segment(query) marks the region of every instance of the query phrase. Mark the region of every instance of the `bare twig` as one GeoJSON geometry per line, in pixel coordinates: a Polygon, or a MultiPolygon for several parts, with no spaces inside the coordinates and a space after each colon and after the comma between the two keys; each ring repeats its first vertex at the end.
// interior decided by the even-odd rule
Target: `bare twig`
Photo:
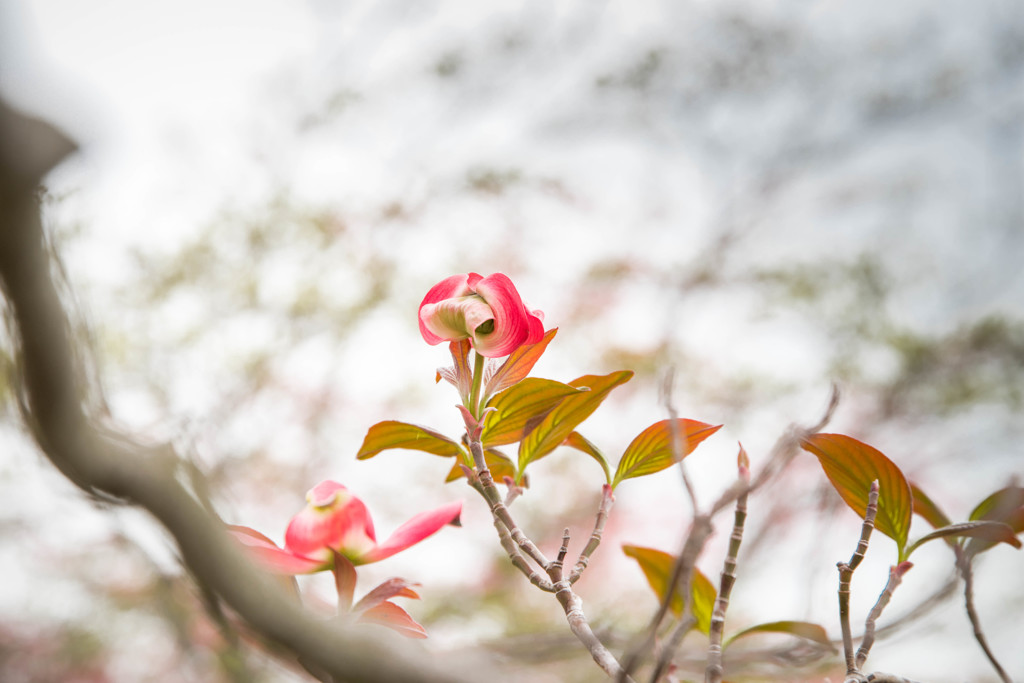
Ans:
{"type": "Polygon", "coordinates": [[[573,584],[580,579],[589,562],[591,556],[596,550],[601,542],[604,528],[614,501],[611,485],[605,484],[602,490],[602,500],[595,519],[595,525],[587,544],[581,552],[569,579],[573,584]]]}
{"type": "MultiPolygon", "coordinates": [[[[547,574],[556,598],[562,606],[571,631],[590,653],[595,662],[608,676],[635,683],[628,675],[623,676],[623,671],[618,661],[592,630],[582,609],[582,600],[574,592],[570,580],[563,577],[562,561],[568,550],[568,529],[563,537],[563,545],[556,561],[550,561],[518,526],[503,502],[485,462],[480,427],[468,412],[464,410],[463,415],[466,420],[467,438],[475,467],[471,483],[489,504],[495,525],[502,538],[501,527],[506,529],[511,541],[506,547],[518,548],[517,553],[526,565],[526,557],[533,561],[547,574]]],[[[510,557],[519,569],[525,573],[529,570],[517,564],[515,556],[510,551],[510,557]]]]}
{"type": "Polygon", "coordinates": [[[973,595],[973,570],[972,563],[973,557],[957,545],[955,549],[957,561],[957,566],[964,583],[964,597],[967,614],[973,629],[974,636],[984,653],[999,676],[1003,683],[1012,683],[1011,679],[996,658],[988,644],[982,628],[980,620],[974,606],[973,595]]]}
{"type": "MultiPolygon", "coordinates": [[[[738,553],[741,545],[747,512],[748,493],[744,491],[736,501],[734,521],[727,554],[724,562],[719,589],[710,623],[709,634],[708,660],[705,676],[706,683],[720,683],[723,675],[722,654],[722,640],[724,629],[725,616],[728,606],[732,588],[735,582],[738,553]]],[[[749,480],[749,470],[745,462],[746,455],[741,446],[739,460],[740,480],[749,480]]]]}
{"type": "Polygon", "coordinates": [[[897,565],[890,567],[889,576],[886,585],[866,619],[865,626],[865,631],[861,645],[856,654],[856,664],[858,668],[862,666],[866,660],[875,639],[876,623],[882,612],[889,602],[895,590],[901,582],[904,575],[913,565],[907,560],[897,565]]]}
{"type": "Polygon", "coordinates": [[[854,571],[864,558],[874,526],[874,522],[878,509],[879,487],[877,480],[872,482],[869,492],[867,506],[862,527],[861,535],[856,548],[849,562],[837,562],[837,568],[839,572],[839,610],[847,674],[847,683],[865,680],[857,665],[854,651],[849,617],[850,585],[854,571]]]}

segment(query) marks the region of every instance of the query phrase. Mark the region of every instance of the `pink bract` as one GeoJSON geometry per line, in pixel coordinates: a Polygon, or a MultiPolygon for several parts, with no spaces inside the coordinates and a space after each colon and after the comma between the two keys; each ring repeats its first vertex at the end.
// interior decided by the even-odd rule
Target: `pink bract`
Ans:
{"type": "Polygon", "coordinates": [[[377,543],[371,516],[365,504],[339,483],[327,480],[308,491],[306,507],[291,520],[286,531],[284,548],[279,547],[268,537],[248,527],[230,525],[229,530],[267,569],[284,574],[305,574],[330,569],[333,564],[333,550],[345,557],[355,566],[380,561],[417,543],[449,524],[457,524],[462,508],[461,500],[415,516],[400,527],[382,543],[377,543]]]}
{"type": "Polygon", "coordinates": [[[544,333],[542,312],[528,310],[511,280],[505,274],[497,273],[484,277],[476,273],[467,273],[449,277],[436,284],[428,291],[419,308],[419,327],[424,340],[432,345],[447,341],[470,339],[476,352],[483,356],[493,358],[508,355],[524,344],[533,344],[540,341],[544,333]]]}

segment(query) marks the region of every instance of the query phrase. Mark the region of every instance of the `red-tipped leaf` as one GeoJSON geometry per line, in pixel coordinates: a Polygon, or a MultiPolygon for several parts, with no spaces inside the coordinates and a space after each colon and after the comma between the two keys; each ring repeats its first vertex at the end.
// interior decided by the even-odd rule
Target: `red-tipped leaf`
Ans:
{"type": "Polygon", "coordinates": [[[879,500],[875,526],[879,531],[896,541],[902,559],[909,531],[912,512],[912,496],[910,486],[902,472],[889,458],[871,446],[845,435],[819,433],[806,438],[801,443],[802,447],[816,456],[832,485],[849,507],[862,518],[866,512],[868,493],[873,481],[879,481],[879,500]]]}
{"type": "Polygon", "coordinates": [[[712,425],[690,419],[678,419],[674,421],[666,419],[649,426],[632,441],[621,458],[612,482],[613,487],[624,480],[655,473],[664,470],[688,455],[705,439],[720,429],[722,425],[712,425]]]}
{"type": "Polygon", "coordinates": [[[460,444],[437,432],[425,427],[397,421],[384,421],[371,426],[356,456],[360,460],[371,458],[384,450],[395,449],[417,450],[445,457],[455,457],[464,453],[460,444]]]}
{"type": "Polygon", "coordinates": [[[519,450],[519,465],[520,477],[527,465],[549,454],[562,443],[577,426],[593,413],[613,389],[629,380],[633,375],[633,371],[617,371],[604,376],[586,375],[569,382],[570,386],[589,389],[566,398],[542,420],[540,424],[532,430],[521,440],[519,450]]]}
{"type": "Polygon", "coordinates": [[[552,328],[546,332],[539,342],[521,346],[511,353],[505,361],[490,377],[486,384],[484,396],[489,397],[494,395],[526,378],[545,351],[548,345],[557,333],[557,328],[552,328]]]}

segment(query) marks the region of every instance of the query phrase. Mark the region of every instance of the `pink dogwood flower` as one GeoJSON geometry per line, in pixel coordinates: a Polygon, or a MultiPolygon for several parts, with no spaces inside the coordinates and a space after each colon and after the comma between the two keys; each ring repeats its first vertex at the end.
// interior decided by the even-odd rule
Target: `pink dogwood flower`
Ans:
{"type": "Polygon", "coordinates": [[[307,493],[307,506],[292,519],[286,530],[284,548],[279,547],[268,537],[248,527],[230,525],[229,530],[268,569],[285,574],[305,574],[331,569],[334,564],[334,552],[338,553],[354,565],[367,564],[385,559],[419,542],[449,524],[457,525],[462,506],[461,500],[415,516],[400,527],[382,543],[377,543],[372,519],[365,504],[339,483],[328,480],[317,485],[307,493]]]}
{"type": "Polygon", "coordinates": [[[467,273],[449,277],[436,284],[428,291],[419,308],[419,325],[422,336],[427,343],[434,345],[444,341],[457,341],[469,338],[476,352],[485,357],[494,358],[508,355],[524,344],[538,343],[544,335],[543,314],[539,311],[530,311],[524,304],[512,281],[505,274],[497,273],[484,277],[476,273],[467,273]]]}

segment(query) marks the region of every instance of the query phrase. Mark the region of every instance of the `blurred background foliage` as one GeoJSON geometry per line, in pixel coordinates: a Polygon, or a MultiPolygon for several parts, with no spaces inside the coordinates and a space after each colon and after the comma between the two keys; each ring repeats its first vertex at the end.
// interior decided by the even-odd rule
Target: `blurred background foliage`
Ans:
{"type": "MultiPolygon", "coordinates": [[[[832,428],[881,448],[956,519],[1020,471],[1024,367],[1024,14],[1013,0],[972,2],[648,2],[503,3],[486,9],[463,2],[307,3],[310,51],[269,68],[229,131],[153,121],[146,165],[125,177],[117,211],[103,205],[87,160],[54,176],[43,201],[84,348],[95,367],[96,411],[115,426],[172,442],[203,471],[213,504],[227,521],[255,526],[277,540],[309,487],[328,477],[344,482],[368,501],[384,534],[417,510],[468,494],[458,483],[440,486],[451,463],[420,454],[390,452],[358,465],[353,456],[371,423],[396,418],[458,434],[454,394],[432,378],[448,354],[419,340],[414,311],[429,285],[456,271],[506,272],[559,333],[536,373],[565,381],[586,373],[630,369],[638,374],[585,426],[584,433],[615,456],[642,427],[664,416],[657,389],[672,368],[681,415],[727,425],[690,464],[705,504],[729,478],[739,438],[756,466],[788,423],[816,420],[834,379],[845,398],[832,428]]],[[[0,669],[9,681],[302,680],[302,671],[221,636],[157,529],[128,510],[97,510],[30,452],[5,372],[0,381],[4,459],[1,471],[4,593],[0,669]]],[[[469,500],[464,530],[448,530],[411,553],[365,569],[364,587],[395,574],[424,582],[423,601],[409,606],[440,648],[485,647],[540,681],[591,681],[597,670],[565,630],[561,613],[509,568],[481,506],[469,500]]],[[[850,553],[858,526],[810,462],[798,461],[786,479],[755,497],[728,630],[769,619],[809,618],[836,635],[833,564],[850,553]]],[[[619,649],[656,604],[619,543],[641,542],[675,552],[689,519],[679,483],[668,474],[623,487],[604,545],[580,587],[592,622],[619,649]]],[[[591,461],[564,452],[539,463],[516,515],[543,545],[556,547],[566,525],[582,544],[597,504],[601,476],[591,461]]],[[[956,605],[876,646],[872,659],[904,675],[932,681],[992,678],[956,605]],[[955,642],[957,669],[914,643],[955,642]]],[[[979,567],[979,600],[994,648],[1022,676],[1020,559],[1007,549],[979,567]]],[[[953,563],[938,547],[909,576],[889,614],[907,611],[946,579],[953,563]]],[[[750,678],[838,675],[835,660],[816,660],[788,644],[750,678]]],[[[887,547],[877,543],[876,582],[854,587],[864,612],[884,583],[887,547]]],[[[701,563],[711,577],[719,571],[721,530],[701,563]]],[[[700,659],[699,635],[687,639],[682,660],[700,659]]],[[[12,367],[6,339],[0,363],[12,367]]]]}

